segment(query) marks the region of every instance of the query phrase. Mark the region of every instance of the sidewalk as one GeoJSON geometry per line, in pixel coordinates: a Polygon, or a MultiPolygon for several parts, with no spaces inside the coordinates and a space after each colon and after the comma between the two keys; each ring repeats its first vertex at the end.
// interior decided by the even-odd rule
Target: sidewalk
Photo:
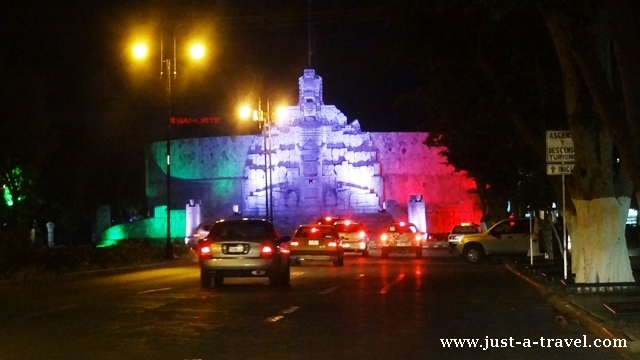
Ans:
{"type": "MultiPolygon", "coordinates": [[[[602,286],[594,286],[566,285],[562,280],[563,275],[562,260],[558,263],[544,262],[535,262],[531,266],[530,261],[514,262],[507,262],[504,266],[532,286],[558,310],[561,315],[557,321],[576,321],[601,339],[627,339],[627,349],[618,349],[628,359],[640,359],[640,284],[621,284],[602,286]]],[[[640,274],[640,254],[634,251],[630,257],[634,274],[637,279],[640,274]]]]}

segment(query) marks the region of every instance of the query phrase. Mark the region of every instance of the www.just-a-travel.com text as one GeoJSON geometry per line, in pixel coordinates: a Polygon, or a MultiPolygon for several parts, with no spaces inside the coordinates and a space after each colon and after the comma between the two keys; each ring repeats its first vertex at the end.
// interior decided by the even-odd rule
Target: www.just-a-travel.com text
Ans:
{"type": "Polygon", "coordinates": [[[626,339],[596,339],[592,341],[588,341],[585,334],[582,338],[561,339],[553,338],[547,338],[541,337],[538,339],[519,339],[517,340],[512,337],[506,338],[491,338],[487,336],[483,339],[466,339],[458,338],[440,339],[442,346],[450,348],[479,348],[483,350],[487,350],[491,348],[498,348],[519,347],[530,348],[534,347],[551,348],[576,347],[590,348],[589,347],[622,348],[627,347],[626,339]]]}

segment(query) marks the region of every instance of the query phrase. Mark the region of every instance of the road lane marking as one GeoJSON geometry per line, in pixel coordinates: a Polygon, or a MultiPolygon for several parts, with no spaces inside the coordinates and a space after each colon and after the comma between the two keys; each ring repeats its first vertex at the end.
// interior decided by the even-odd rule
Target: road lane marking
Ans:
{"type": "Polygon", "coordinates": [[[266,319],[267,322],[275,322],[285,317],[282,315],[276,315],[278,316],[274,316],[266,319]]]}
{"type": "Polygon", "coordinates": [[[279,315],[274,316],[270,317],[265,320],[267,322],[276,322],[284,318],[284,315],[293,313],[294,312],[300,307],[296,306],[293,306],[291,307],[290,307],[281,311],[279,315]]]}
{"type": "Polygon", "coordinates": [[[283,314],[288,314],[292,313],[298,309],[299,307],[297,306],[293,306],[289,308],[282,311],[283,314]]]}
{"type": "Polygon", "coordinates": [[[137,293],[137,295],[139,295],[143,294],[156,292],[172,290],[171,289],[170,287],[167,288],[155,289],[143,291],[137,293]]]}
{"type": "Polygon", "coordinates": [[[294,276],[299,276],[304,274],[304,272],[300,271],[294,271],[289,273],[291,274],[289,275],[294,276]]]}
{"type": "Polygon", "coordinates": [[[332,287],[323,291],[319,292],[319,294],[324,295],[329,293],[337,289],[339,287],[335,286],[333,287],[332,287]]]}
{"type": "Polygon", "coordinates": [[[395,281],[392,283],[388,284],[383,288],[380,291],[381,294],[386,294],[391,287],[399,283],[405,276],[405,274],[399,274],[395,281]]]}

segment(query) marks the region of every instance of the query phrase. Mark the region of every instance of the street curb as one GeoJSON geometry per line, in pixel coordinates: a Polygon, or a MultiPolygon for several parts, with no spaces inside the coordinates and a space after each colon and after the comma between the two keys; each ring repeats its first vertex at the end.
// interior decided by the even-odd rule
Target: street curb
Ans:
{"type": "Polygon", "coordinates": [[[147,264],[113,268],[86,271],[76,272],[72,272],[64,274],[55,274],[29,277],[5,280],[0,280],[0,287],[16,286],[34,284],[70,281],[83,278],[88,278],[112,275],[144,270],[168,267],[179,266],[191,263],[191,261],[184,259],[178,259],[174,260],[168,260],[160,262],[147,264]]]}
{"type": "Polygon", "coordinates": [[[548,301],[559,311],[563,314],[571,318],[578,320],[581,325],[601,339],[607,339],[611,340],[618,339],[625,339],[627,342],[627,348],[613,348],[630,360],[629,354],[640,354],[640,341],[635,341],[624,335],[622,331],[608,327],[602,320],[590,314],[581,308],[567,301],[561,296],[552,293],[544,286],[523,274],[511,263],[505,263],[505,267],[514,274],[532,286],[548,301]]]}

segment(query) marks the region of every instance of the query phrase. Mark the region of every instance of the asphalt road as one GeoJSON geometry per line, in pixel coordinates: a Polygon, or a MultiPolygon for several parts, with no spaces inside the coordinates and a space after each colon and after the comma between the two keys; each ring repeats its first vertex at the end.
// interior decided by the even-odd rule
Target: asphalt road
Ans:
{"type": "Polygon", "coordinates": [[[226,279],[224,287],[205,290],[200,288],[196,264],[59,283],[0,287],[0,359],[459,359],[621,359],[618,352],[605,348],[566,346],[567,341],[586,339],[590,346],[596,339],[576,323],[562,321],[552,307],[538,293],[499,264],[470,265],[443,250],[426,250],[426,257],[420,260],[407,256],[393,256],[384,260],[374,251],[371,257],[347,256],[344,267],[334,267],[327,263],[313,263],[292,267],[291,289],[276,289],[269,287],[265,279],[226,279]],[[479,339],[478,348],[445,347],[441,339],[479,339]],[[488,337],[500,346],[484,349],[488,337]],[[524,345],[528,338],[530,347],[524,345]]]}

